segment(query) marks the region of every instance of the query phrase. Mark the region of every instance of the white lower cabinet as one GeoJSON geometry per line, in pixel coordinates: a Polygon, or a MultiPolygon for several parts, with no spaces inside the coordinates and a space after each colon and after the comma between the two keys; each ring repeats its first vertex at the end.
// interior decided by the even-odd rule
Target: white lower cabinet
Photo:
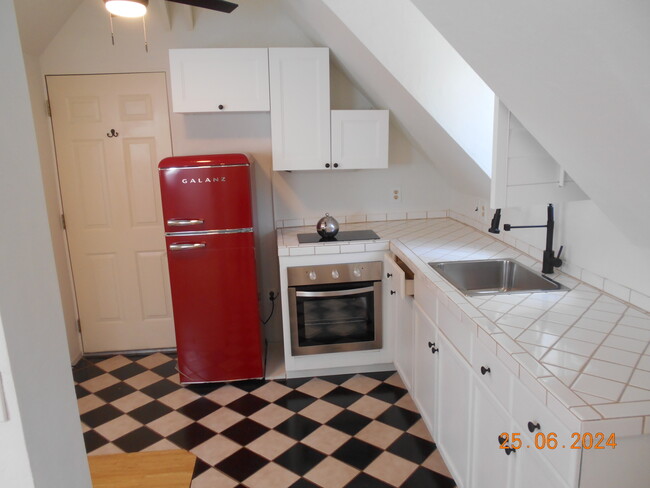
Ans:
{"type": "Polygon", "coordinates": [[[513,479],[510,486],[514,488],[567,488],[572,485],[567,484],[567,481],[559,476],[556,471],[551,468],[544,457],[543,452],[532,447],[527,449],[526,446],[533,446],[533,439],[522,433],[522,437],[523,447],[516,452],[516,468],[513,474],[513,479]]]}
{"type": "Polygon", "coordinates": [[[414,361],[414,383],[413,387],[414,393],[413,397],[427,427],[434,437],[437,436],[436,427],[437,380],[438,376],[438,360],[437,329],[435,325],[418,304],[414,304],[415,337],[413,353],[414,361]]]}
{"type": "Polygon", "coordinates": [[[468,486],[469,460],[469,448],[472,442],[470,435],[471,392],[472,382],[470,367],[443,334],[439,332],[436,341],[439,351],[438,375],[437,414],[436,419],[437,427],[435,440],[446,464],[453,476],[458,486],[462,488],[468,486]]]}
{"type": "Polygon", "coordinates": [[[509,440],[499,439],[504,433],[508,438],[513,431],[509,413],[494,399],[480,378],[475,378],[473,391],[472,424],[471,445],[472,449],[471,458],[471,465],[470,486],[504,488],[510,486],[511,473],[517,460],[518,452],[509,447],[509,440]]]}
{"type": "Polygon", "coordinates": [[[385,303],[383,310],[389,315],[385,319],[392,321],[394,338],[394,363],[406,387],[411,391],[413,386],[413,345],[414,331],[413,308],[413,298],[406,293],[407,283],[405,272],[395,260],[393,254],[387,253],[384,262],[384,271],[383,296],[385,303]]]}

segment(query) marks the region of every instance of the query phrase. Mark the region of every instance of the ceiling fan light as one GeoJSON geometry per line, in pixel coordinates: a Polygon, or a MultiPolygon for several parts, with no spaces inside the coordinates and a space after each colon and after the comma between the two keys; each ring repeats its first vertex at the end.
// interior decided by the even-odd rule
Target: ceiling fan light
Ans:
{"type": "Polygon", "coordinates": [[[146,14],[148,2],[148,0],[103,0],[107,9],[112,15],[124,17],[135,18],[142,17],[146,14]]]}

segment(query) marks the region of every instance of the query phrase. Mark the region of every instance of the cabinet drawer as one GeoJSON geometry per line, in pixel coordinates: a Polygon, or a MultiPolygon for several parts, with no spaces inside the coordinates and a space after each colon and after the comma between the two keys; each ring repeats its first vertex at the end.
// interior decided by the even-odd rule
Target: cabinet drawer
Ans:
{"type": "Polygon", "coordinates": [[[472,365],[474,372],[477,376],[477,381],[487,387],[505,408],[508,408],[512,389],[513,375],[501,361],[496,356],[477,341],[475,341],[472,354],[472,365]]]}
{"type": "Polygon", "coordinates": [[[576,475],[580,450],[569,448],[573,442],[571,436],[572,432],[551,413],[546,406],[537,400],[519,380],[514,380],[513,385],[513,404],[511,409],[518,431],[527,434],[533,442],[528,450],[539,451],[557,471],[563,479],[567,480],[569,485],[573,486],[576,475]],[[551,449],[547,446],[540,449],[535,448],[535,437],[538,433],[543,434],[538,441],[537,447],[542,447],[544,439],[548,439],[549,434],[554,433],[558,443],[556,449],[551,449]],[[535,428],[531,433],[530,428],[535,428]]]}

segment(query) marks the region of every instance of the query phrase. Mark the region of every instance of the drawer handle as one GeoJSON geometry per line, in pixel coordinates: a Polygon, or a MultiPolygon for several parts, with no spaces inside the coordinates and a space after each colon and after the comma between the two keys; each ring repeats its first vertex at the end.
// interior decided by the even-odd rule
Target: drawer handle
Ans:
{"type": "Polygon", "coordinates": [[[392,295],[396,294],[396,291],[392,290],[390,292],[391,296],[392,295]]]}
{"type": "Polygon", "coordinates": [[[527,425],[528,427],[529,432],[533,433],[536,430],[541,430],[541,427],[539,423],[540,422],[534,423],[531,421],[529,421],[527,425]]]}
{"type": "Polygon", "coordinates": [[[482,366],[480,369],[482,375],[486,375],[487,373],[491,373],[491,371],[490,367],[485,368],[487,367],[482,366]]]}
{"type": "Polygon", "coordinates": [[[387,273],[386,276],[387,278],[391,278],[393,276],[392,273],[387,273]]]}
{"type": "Polygon", "coordinates": [[[430,348],[432,353],[435,354],[439,349],[434,346],[436,346],[435,343],[429,342],[428,343],[428,347],[430,348]]]}

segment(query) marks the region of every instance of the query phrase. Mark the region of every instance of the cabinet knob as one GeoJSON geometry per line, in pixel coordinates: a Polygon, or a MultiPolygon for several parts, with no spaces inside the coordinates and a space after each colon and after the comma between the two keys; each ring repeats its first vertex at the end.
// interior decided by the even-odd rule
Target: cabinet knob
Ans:
{"type": "Polygon", "coordinates": [[[533,433],[536,430],[541,430],[541,427],[539,423],[540,422],[534,423],[531,421],[529,421],[527,425],[528,427],[529,432],[533,433]]]}
{"type": "Polygon", "coordinates": [[[224,105],[220,104],[221,105],[218,105],[219,110],[223,110],[224,109],[224,105]]]}
{"type": "Polygon", "coordinates": [[[386,276],[387,278],[391,278],[393,276],[392,273],[387,273],[386,276]]]}
{"type": "Polygon", "coordinates": [[[498,441],[499,445],[502,445],[508,440],[507,437],[500,435],[498,437],[498,441]]]}
{"type": "Polygon", "coordinates": [[[482,375],[486,375],[487,373],[491,373],[491,369],[488,367],[487,368],[483,366],[480,369],[482,375]]]}
{"type": "Polygon", "coordinates": [[[390,290],[390,294],[392,295],[396,294],[396,291],[392,290],[390,290]]]}
{"type": "Polygon", "coordinates": [[[325,166],[326,168],[330,168],[330,163],[326,163],[325,166]]]}
{"type": "Polygon", "coordinates": [[[333,166],[334,168],[338,168],[339,166],[339,164],[338,163],[334,163],[333,166]]]}
{"type": "Polygon", "coordinates": [[[504,448],[505,454],[509,456],[511,453],[515,453],[516,451],[515,449],[511,448],[506,448],[505,450],[504,448]]]}

